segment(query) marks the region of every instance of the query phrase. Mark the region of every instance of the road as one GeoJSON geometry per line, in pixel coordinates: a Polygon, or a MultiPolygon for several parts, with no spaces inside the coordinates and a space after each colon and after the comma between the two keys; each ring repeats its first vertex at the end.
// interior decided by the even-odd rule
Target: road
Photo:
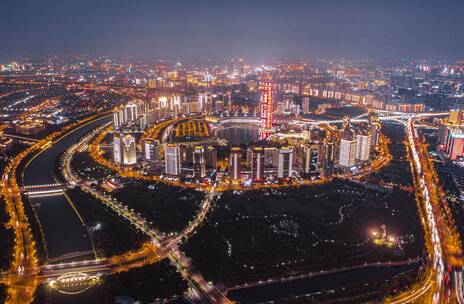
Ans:
{"type": "Polygon", "coordinates": [[[310,272],[302,274],[295,275],[284,277],[275,278],[271,278],[266,280],[262,280],[254,283],[247,283],[228,288],[228,292],[231,291],[255,287],[260,286],[269,285],[298,280],[320,276],[327,275],[361,269],[376,267],[392,267],[408,265],[415,264],[421,261],[420,257],[419,258],[411,259],[399,261],[378,262],[366,263],[359,265],[350,266],[339,268],[310,272]]]}
{"type": "Polygon", "coordinates": [[[401,295],[391,303],[407,303],[419,300],[429,299],[429,303],[462,303],[462,273],[453,269],[460,260],[461,250],[459,237],[449,212],[444,196],[439,193],[440,188],[438,179],[430,161],[426,145],[422,142],[414,124],[416,119],[410,117],[406,123],[407,135],[407,144],[411,155],[419,206],[419,212],[424,228],[426,240],[426,247],[429,254],[430,264],[430,273],[423,283],[418,285],[413,289],[401,295]]]}
{"type": "Polygon", "coordinates": [[[177,248],[180,242],[188,238],[203,221],[210,208],[215,197],[215,184],[205,195],[200,210],[186,228],[178,235],[171,239],[166,239],[162,233],[150,225],[148,221],[108,195],[98,190],[86,181],[82,180],[75,175],[71,167],[71,160],[75,152],[82,150],[84,146],[87,147],[93,137],[106,127],[101,126],[82,138],[80,141],[67,150],[63,158],[62,168],[64,176],[69,184],[80,186],[82,190],[94,196],[120,216],[151,238],[154,246],[159,249],[160,255],[167,256],[176,267],[183,279],[187,281],[190,287],[191,291],[189,295],[190,300],[195,303],[232,303],[213,285],[208,283],[199,272],[195,269],[190,260],[186,255],[177,248]]]}

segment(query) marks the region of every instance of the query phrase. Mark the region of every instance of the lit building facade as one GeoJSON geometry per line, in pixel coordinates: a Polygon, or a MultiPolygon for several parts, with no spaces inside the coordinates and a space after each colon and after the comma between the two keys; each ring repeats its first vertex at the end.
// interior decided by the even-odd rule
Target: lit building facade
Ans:
{"type": "Polygon", "coordinates": [[[252,157],[251,174],[251,178],[254,183],[259,183],[264,181],[264,149],[261,147],[254,147],[252,150],[252,157]]]}
{"type": "Polygon", "coordinates": [[[356,159],[361,161],[365,161],[369,160],[370,155],[371,141],[371,135],[367,134],[368,135],[358,134],[356,137],[357,144],[356,145],[356,159]]]}
{"type": "Polygon", "coordinates": [[[196,178],[200,179],[205,177],[206,175],[206,165],[205,154],[205,150],[203,146],[197,146],[194,148],[193,155],[193,174],[194,178],[196,178]]]}
{"type": "Polygon", "coordinates": [[[261,139],[265,139],[272,133],[273,125],[273,86],[271,80],[267,79],[263,79],[260,85],[260,118],[261,122],[260,135],[261,139]]]}
{"type": "Polygon", "coordinates": [[[232,147],[230,151],[230,177],[232,182],[235,183],[240,182],[241,178],[241,163],[242,153],[240,148],[238,147],[232,147]]]}
{"type": "Polygon", "coordinates": [[[341,139],[340,144],[339,165],[345,167],[350,167],[354,165],[355,164],[356,156],[357,143],[356,140],[345,139],[341,139]]]}
{"type": "Polygon", "coordinates": [[[279,149],[278,162],[278,168],[277,177],[280,179],[288,179],[292,177],[293,167],[293,149],[290,147],[287,147],[279,149]]]}
{"type": "Polygon", "coordinates": [[[176,145],[166,145],[165,148],[165,173],[168,175],[172,176],[176,176],[180,175],[181,169],[180,147],[176,145]]]}

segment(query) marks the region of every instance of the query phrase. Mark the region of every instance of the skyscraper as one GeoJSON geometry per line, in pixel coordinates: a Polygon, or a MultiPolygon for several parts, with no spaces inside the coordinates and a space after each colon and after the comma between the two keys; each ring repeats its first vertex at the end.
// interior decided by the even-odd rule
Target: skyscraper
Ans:
{"type": "Polygon", "coordinates": [[[261,119],[260,135],[261,139],[265,139],[272,133],[273,123],[273,86],[271,80],[264,76],[260,84],[260,121],[261,119]]]}
{"type": "Polygon", "coordinates": [[[144,141],[144,151],[145,159],[151,162],[155,162],[159,161],[160,143],[158,140],[148,140],[150,139],[144,141]]]}
{"type": "Polygon", "coordinates": [[[371,140],[371,135],[367,134],[358,134],[356,137],[357,144],[356,145],[356,159],[361,161],[365,161],[369,159],[370,154],[371,140]]]}
{"type": "Polygon", "coordinates": [[[279,179],[288,179],[292,177],[293,163],[293,149],[290,147],[284,147],[280,149],[279,148],[278,163],[278,173],[277,175],[279,179]]]}
{"type": "Polygon", "coordinates": [[[169,144],[165,146],[165,172],[167,175],[176,176],[180,175],[181,170],[181,166],[180,147],[176,145],[170,144],[169,144]]]}
{"type": "Polygon", "coordinates": [[[264,179],[264,149],[261,147],[254,147],[252,150],[252,160],[251,173],[252,181],[255,182],[262,182],[264,179]]]}
{"type": "Polygon", "coordinates": [[[238,147],[232,147],[230,151],[230,177],[233,183],[237,183],[240,182],[241,176],[241,163],[242,153],[240,148],[238,147]]]}
{"type": "Polygon", "coordinates": [[[340,146],[339,165],[346,167],[350,167],[354,165],[355,164],[357,144],[356,140],[352,139],[341,139],[340,144],[340,146]]]}
{"type": "Polygon", "coordinates": [[[208,146],[206,149],[206,164],[207,168],[215,170],[217,167],[217,151],[215,147],[213,146],[208,146]]]}
{"type": "Polygon", "coordinates": [[[205,150],[203,146],[195,146],[193,154],[193,174],[194,178],[200,179],[205,177],[206,173],[205,169],[206,167],[205,154],[205,150]]]}
{"type": "Polygon", "coordinates": [[[462,129],[456,128],[452,128],[454,129],[449,129],[445,142],[444,150],[445,154],[449,159],[454,160],[455,160],[464,156],[464,132],[462,129]]]}
{"type": "Polygon", "coordinates": [[[137,163],[137,159],[135,149],[135,137],[129,134],[126,134],[120,137],[121,148],[122,162],[125,165],[134,165],[137,163]]]}
{"type": "Polygon", "coordinates": [[[379,142],[380,138],[380,133],[381,127],[380,122],[378,117],[374,116],[375,117],[371,117],[370,122],[371,126],[370,127],[370,131],[371,139],[370,146],[371,150],[375,149],[377,146],[379,142]]]}
{"type": "Polygon", "coordinates": [[[119,165],[122,161],[121,144],[120,136],[122,136],[118,133],[114,133],[113,138],[113,159],[115,163],[119,165]]]}
{"type": "Polygon", "coordinates": [[[305,146],[304,153],[304,163],[303,161],[304,169],[304,173],[310,176],[316,176],[319,174],[321,154],[322,150],[320,145],[318,144],[313,144],[305,146]]]}
{"type": "Polygon", "coordinates": [[[326,138],[324,141],[323,146],[322,167],[321,175],[324,177],[331,176],[333,173],[334,164],[335,156],[335,144],[330,138],[326,138]]]}

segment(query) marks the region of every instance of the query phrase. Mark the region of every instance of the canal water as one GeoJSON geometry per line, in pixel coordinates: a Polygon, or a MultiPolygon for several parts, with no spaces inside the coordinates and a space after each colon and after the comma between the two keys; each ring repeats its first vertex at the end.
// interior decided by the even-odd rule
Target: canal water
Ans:
{"type": "MultiPolygon", "coordinates": [[[[92,251],[92,245],[86,229],[71,205],[64,195],[59,195],[40,198],[31,198],[30,200],[36,211],[40,222],[44,231],[49,258],[57,258],[63,255],[78,252],[87,252],[92,251]]],[[[56,183],[54,171],[54,167],[57,160],[61,153],[67,149],[89,131],[109,120],[108,118],[103,118],[80,128],[68,134],[61,140],[34,158],[25,169],[23,181],[24,185],[34,185],[51,184],[56,183]]]]}
{"type": "Polygon", "coordinates": [[[218,133],[218,137],[226,140],[232,145],[240,145],[252,142],[259,141],[259,127],[253,124],[245,125],[231,124],[225,126],[224,129],[220,129],[218,133]]]}

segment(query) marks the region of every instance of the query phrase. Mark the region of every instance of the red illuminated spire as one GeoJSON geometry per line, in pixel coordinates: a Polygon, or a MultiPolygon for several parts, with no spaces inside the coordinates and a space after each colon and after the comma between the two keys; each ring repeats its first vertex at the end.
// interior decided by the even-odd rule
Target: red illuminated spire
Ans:
{"type": "Polygon", "coordinates": [[[273,87],[271,79],[267,75],[263,75],[262,79],[260,83],[260,119],[261,123],[260,132],[261,139],[265,139],[272,133],[273,125],[273,87]]]}

